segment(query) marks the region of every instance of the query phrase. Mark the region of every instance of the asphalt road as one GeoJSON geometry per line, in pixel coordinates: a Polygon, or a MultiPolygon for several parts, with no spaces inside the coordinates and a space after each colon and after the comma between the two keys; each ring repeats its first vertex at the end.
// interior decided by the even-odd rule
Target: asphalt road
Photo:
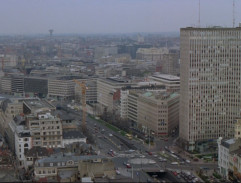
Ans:
{"type": "MultiPolygon", "coordinates": [[[[169,147],[174,145],[174,138],[170,138],[166,141],[158,139],[155,139],[155,146],[150,147],[137,140],[130,140],[127,138],[122,136],[121,134],[110,129],[96,120],[91,118],[87,116],[86,120],[87,128],[90,130],[94,137],[96,144],[95,148],[99,151],[101,155],[105,155],[108,157],[112,158],[116,168],[120,171],[122,175],[129,177],[133,177],[135,181],[146,182],[150,178],[146,173],[142,171],[143,167],[148,168],[157,168],[163,170],[167,169],[170,170],[178,170],[194,172],[202,167],[207,167],[211,169],[216,169],[218,165],[214,164],[202,164],[193,162],[190,164],[186,163],[177,165],[173,165],[170,163],[180,161],[172,156],[170,152],[165,150],[165,155],[169,158],[166,158],[168,162],[160,162],[159,159],[160,157],[165,158],[160,154],[165,148],[165,146],[169,147]],[[141,164],[137,165],[138,164],[132,164],[133,168],[133,174],[131,169],[126,168],[123,162],[128,162],[134,158],[139,158],[144,155],[148,159],[153,160],[157,163],[153,164],[144,164],[146,165],[141,164]],[[136,151],[132,152],[129,152],[130,148],[126,146],[123,140],[130,144],[131,144],[135,147],[136,151]],[[114,151],[114,157],[108,154],[107,154],[110,150],[114,151]],[[153,155],[149,155],[146,151],[150,151],[155,153],[153,155]],[[103,130],[104,128],[104,132],[100,132],[103,130]]],[[[75,115],[76,119],[81,122],[81,118],[82,112],[73,110],[66,107],[64,108],[73,115],[75,115]]]]}

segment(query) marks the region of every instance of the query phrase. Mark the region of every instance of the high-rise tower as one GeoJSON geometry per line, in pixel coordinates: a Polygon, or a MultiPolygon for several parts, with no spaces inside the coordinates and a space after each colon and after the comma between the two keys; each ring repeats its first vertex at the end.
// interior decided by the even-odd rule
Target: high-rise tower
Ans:
{"type": "Polygon", "coordinates": [[[241,99],[241,27],[233,28],[226,28],[215,27],[211,28],[182,28],[180,35],[180,54],[181,62],[180,71],[181,77],[180,118],[180,138],[186,142],[186,148],[192,150],[196,142],[211,139],[216,139],[219,137],[233,137],[234,133],[234,119],[240,115],[241,99]]]}

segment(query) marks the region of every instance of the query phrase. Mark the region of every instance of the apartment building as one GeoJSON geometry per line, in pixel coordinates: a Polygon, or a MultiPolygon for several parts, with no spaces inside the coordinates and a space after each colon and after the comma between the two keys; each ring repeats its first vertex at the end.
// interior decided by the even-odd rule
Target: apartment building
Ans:
{"type": "Polygon", "coordinates": [[[60,118],[57,117],[50,114],[50,112],[44,111],[39,111],[39,113],[35,114],[30,114],[26,116],[26,121],[28,129],[31,131],[32,135],[33,146],[39,146],[48,148],[61,147],[63,143],[62,138],[62,124],[60,118]]]}
{"type": "Polygon", "coordinates": [[[137,118],[138,126],[142,126],[140,127],[147,133],[149,130],[157,136],[166,136],[171,135],[173,130],[178,127],[179,121],[179,94],[175,93],[169,94],[165,92],[152,92],[148,91],[143,93],[138,96],[137,103],[137,118]]]}
{"type": "Polygon", "coordinates": [[[241,47],[241,27],[233,28],[228,28],[214,27],[212,28],[182,28],[180,35],[180,64],[181,83],[180,114],[180,137],[183,141],[182,145],[185,149],[192,150],[194,149],[196,143],[211,139],[217,139],[218,137],[231,138],[234,136],[234,119],[240,115],[241,98],[240,94],[241,80],[241,69],[240,71],[241,63],[240,59],[241,47]]]}

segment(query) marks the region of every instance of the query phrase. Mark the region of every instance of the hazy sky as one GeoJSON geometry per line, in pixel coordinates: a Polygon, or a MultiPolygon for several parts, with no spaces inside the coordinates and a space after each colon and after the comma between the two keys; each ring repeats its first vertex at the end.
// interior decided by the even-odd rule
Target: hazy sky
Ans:
{"type": "MultiPolygon", "coordinates": [[[[20,34],[47,33],[50,28],[54,29],[54,33],[119,33],[142,32],[156,32],[179,31],[180,27],[193,26],[197,25],[198,21],[198,0],[0,0],[0,34],[20,34]]],[[[227,26],[232,26],[232,15],[233,9],[232,0],[201,0],[201,26],[210,26],[214,25],[227,26]]],[[[236,0],[236,7],[235,11],[236,19],[236,27],[241,20],[241,0],[236,0]]]]}

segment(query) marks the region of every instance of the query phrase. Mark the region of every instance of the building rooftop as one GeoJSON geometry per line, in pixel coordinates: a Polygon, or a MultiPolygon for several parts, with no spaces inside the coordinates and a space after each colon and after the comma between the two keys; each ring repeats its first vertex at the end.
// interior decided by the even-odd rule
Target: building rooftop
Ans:
{"type": "Polygon", "coordinates": [[[128,83],[129,81],[127,79],[115,77],[111,77],[106,79],[109,81],[119,83],[128,83]]]}
{"type": "Polygon", "coordinates": [[[45,109],[52,110],[56,109],[55,106],[50,103],[46,100],[34,99],[30,99],[32,100],[24,100],[24,104],[32,111],[30,112],[34,112],[38,110],[45,109]]]}
{"type": "Polygon", "coordinates": [[[71,154],[67,155],[68,154],[58,153],[60,154],[55,154],[49,157],[43,158],[37,161],[37,166],[43,167],[46,166],[50,166],[50,163],[55,163],[55,166],[57,166],[56,162],[57,163],[65,163],[69,161],[72,161],[77,162],[83,160],[89,160],[104,159],[108,159],[103,156],[96,155],[82,156],[75,156],[71,154]]]}
{"type": "Polygon", "coordinates": [[[155,100],[160,99],[162,100],[171,99],[180,95],[177,93],[168,93],[164,91],[142,91],[140,92],[142,96],[155,100]]]}
{"type": "Polygon", "coordinates": [[[180,81],[180,77],[172,75],[164,74],[157,74],[159,75],[154,75],[151,77],[156,78],[169,81],[180,81]]]}
{"type": "Polygon", "coordinates": [[[32,148],[26,151],[25,150],[25,154],[24,152],[25,156],[32,157],[45,157],[49,156],[49,152],[46,148],[42,147],[32,147],[32,148]]]}
{"type": "Polygon", "coordinates": [[[60,178],[61,179],[66,179],[71,177],[77,173],[77,170],[60,170],[59,172],[58,170],[58,175],[60,178]]]}
{"type": "Polygon", "coordinates": [[[181,32],[183,30],[198,30],[203,31],[218,30],[240,30],[241,28],[241,26],[233,28],[231,27],[225,27],[217,26],[213,26],[211,27],[203,27],[205,28],[191,27],[181,28],[181,32]]]}
{"type": "Polygon", "coordinates": [[[69,130],[67,131],[63,131],[63,139],[71,139],[82,138],[86,138],[82,133],[81,131],[77,130],[69,130]]]}
{"type": "Polygon", "coordinates": [[[240,158],[241,156],[241,145],[240,148],[236,150],[230,152],[230,154],[237,154],[240,158]]]}
{"type": "Polygon", "coordinates": [[[53,114],[51,115],[58,116],[61,120],[66,121],[71,121],[75,120],[74,114],[73,116],[71,113],[67,113],[66,111],[62,110],[56,110],[51,112],[53,114]]]}
{"type": "Polygon", "coordinates": [[[222,140],[221,144],[225,147],[228,148],[231,147],[229,146],[235,143],[236,141],[234,138],[232,139],[228,139],[224,140],[226,139],[222,140]]]}
{"type": "Polygon", "coordinates": [[[68,80],[81,79],[87,79],[85,77],[79,76],[62,76],[60,77],[56,77],[56,79],[61,80],[68,80]]]}
{"type": "Polygon", "coordinates": [[[31,132],[28,130],[24,130],[20,132],[17,132],[18,136],[19,137],[23,138],[24,137],[31,137],[31,132]]]}

